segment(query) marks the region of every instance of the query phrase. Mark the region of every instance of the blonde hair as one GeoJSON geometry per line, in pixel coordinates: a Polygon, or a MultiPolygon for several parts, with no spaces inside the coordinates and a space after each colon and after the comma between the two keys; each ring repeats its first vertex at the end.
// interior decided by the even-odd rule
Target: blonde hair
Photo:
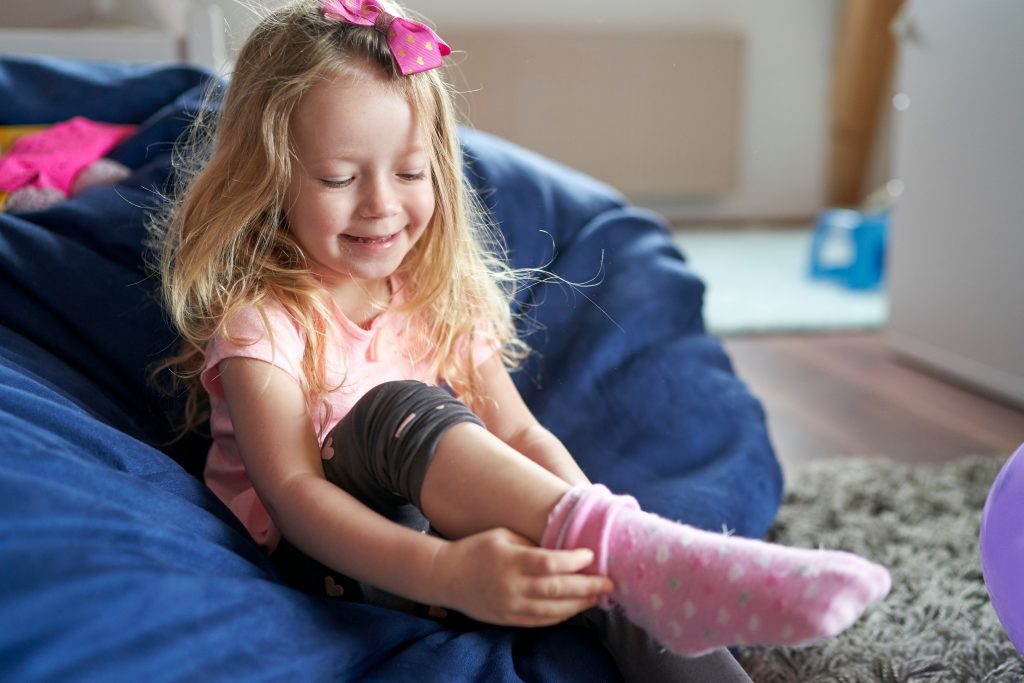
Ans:
{"type": "MultiPolygon", "coordinates": [[[[309,272],[306,256],[283,220],[292,168],[291,119],[304,94],[323,79],[368,68],[379,69],[416,109],[429,155],[436,209],[425,232],[401,264],[397,280],[403,284],[404,301],[399,310],[408,314],[412,344],[435,375],[473,408],[485,400],[472,354],[481,334],[498,349],[507,367],[515,367],[526,354],[526,345],[517,338],[509,306],[515,287],[515,275],[493,250],[498,246],[497,234],[464,177],[452,96],[437,70],[401,77],[381,31],[326,19],[316,0],[300,0],[265,17],[242,47],[218,119],[199,116],[176,160],[178,189],[167,210],[153,221],[165,307],[183,339],[179,352],[161,363],[156,372],[171,369],[175,383],[187,389],[182,434],[204,423],[209,411],[199,377],[205,363],[205,347],[214,336],[227,335],[227,322],[244,307],[256,306],[273,341],[265,311],[268,303],[281,305],[306,335],[300,380],[311,409],[317,404],[329,411],[325,336],[333,321],[331,300],[309,272]]],[[[390,14],[406,16],[393,2],[384,6],[390,14]]]]}

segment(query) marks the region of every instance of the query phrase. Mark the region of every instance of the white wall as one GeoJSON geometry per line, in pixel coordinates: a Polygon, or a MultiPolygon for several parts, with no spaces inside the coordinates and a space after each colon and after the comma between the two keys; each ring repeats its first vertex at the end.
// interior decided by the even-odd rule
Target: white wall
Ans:
{"type": "Polygon", "coordinates": [[[1017,0],[980,0],[966,5],[958,0],[930,0],[911,4],[912,37],[903,43],[897,84],[909,96],[909,107],[895,116],[895,167],[906,187],[893,216],[888,264],[890,315],[886,337],[893,348],[929,366],[1024,406],[1024,280],[1021,265],[1024,243],[1021,197],[1024,184],[1024,142],[1020,114],[1024,107],[1024,4],[1017,0]]]}

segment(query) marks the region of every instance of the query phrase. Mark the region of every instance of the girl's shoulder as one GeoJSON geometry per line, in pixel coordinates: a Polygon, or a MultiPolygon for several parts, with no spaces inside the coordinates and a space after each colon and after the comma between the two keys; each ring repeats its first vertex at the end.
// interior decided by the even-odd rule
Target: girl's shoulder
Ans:
{"type": "Polygon", "coordinates": [[[263,361],[281,368],[296,379],[300,377],[304,345],[304,335],[284,306],[277,302],[247,305],[231,313],[206,345],[204,368],[200,379],[209,392],[216,394],[218,373],[216,369],[220,362],[228,358],[245,358],[263,361]]]}
{"type": "Polygon", "coordinates": [[[214,337],[222,337],[233,342],[254,343],[264,339],[277,341],[280,336],[281,341],[290,340],[300,341],[303,335],[301,328],[284,306],[278,301],[271,299],[257,304],[248,304],[234,311],[227,316],[219,334],[214,337]]]}

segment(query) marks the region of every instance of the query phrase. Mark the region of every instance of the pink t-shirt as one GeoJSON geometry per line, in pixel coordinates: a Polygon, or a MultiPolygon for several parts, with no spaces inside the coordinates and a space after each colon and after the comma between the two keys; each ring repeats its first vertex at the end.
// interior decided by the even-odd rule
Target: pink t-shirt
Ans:
{"type": "MultiPolygon", "coordinates": [[[[222,337],[211,340],[206,349],[207,359],[200,381],[210,396],[212,437],[214,441],[209,453],[204,474],[205,482],[242,522],[253,538],[268,552],[272,552],[281,536],[248,478],[237,444],[220,379],[218,364],[228,357],[251,358],[270,363],[299,381],[305,336],[282,306],[270,304],[264,308],[273,332],[273,347],[265,331],[263,319],[255,308],[246,309],[229,321],[229,331],[234,338],[256,341],[246,345],[237,345],[222,337]]],[[[332,410],[331,420],[324,426],[322,411],[317,410],[312,424],[318,434],[325,434],[350,411],[354,404],[370,389],[384,382],[398,380],[417,380],[432,384],[438,383],[425,363],[416,361],[403,341],[405,320],[403,315],[386,312],[374,319],[368,330],[358,326],[336,309],[338,324],[328,341],[327,369],[329,386],[335,386],[344,379],[341,387],[328,395],[332,410]]],[[[474,361],[481,364],[494,352],[488,343],[474,346],[474,361]]]]}

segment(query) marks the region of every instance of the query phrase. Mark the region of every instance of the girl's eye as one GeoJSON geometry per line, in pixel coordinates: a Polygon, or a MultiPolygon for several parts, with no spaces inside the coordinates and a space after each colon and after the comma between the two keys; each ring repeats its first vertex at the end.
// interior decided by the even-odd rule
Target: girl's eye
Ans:
{"type": "Polygon", "coordinates": [[[404,180],[411,181],[424,179],[426,176],[426,171],[420,171],[416,172],[410,173],[404,173],[398,175],[404,180]]]}
{"type": "Polygon", "coordinates": [[[329,188],[342,188],[348,186],[353,182],[354,178],[346,178],[342,179],[320,179],[321,184],[329,188]]]}

